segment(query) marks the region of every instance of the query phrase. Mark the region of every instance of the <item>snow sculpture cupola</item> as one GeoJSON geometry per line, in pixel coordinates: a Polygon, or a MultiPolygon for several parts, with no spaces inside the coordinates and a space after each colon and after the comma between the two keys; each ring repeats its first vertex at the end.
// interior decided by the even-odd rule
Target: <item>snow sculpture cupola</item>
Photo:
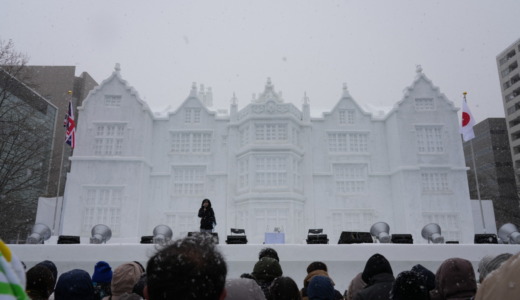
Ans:
{"type": "Polygon", "coordinates": [[[259,95],[256,99],[253,96],[253,100],[257,103],[264,103],[270,100],[272,100],[278,103],[283,103],[282,94],[281,92],[276,93],[274,89],[274,85],[271,82],[271,80],[268,76],[267,81],[267,82],[265,86],[264,92],[259,95]]]}

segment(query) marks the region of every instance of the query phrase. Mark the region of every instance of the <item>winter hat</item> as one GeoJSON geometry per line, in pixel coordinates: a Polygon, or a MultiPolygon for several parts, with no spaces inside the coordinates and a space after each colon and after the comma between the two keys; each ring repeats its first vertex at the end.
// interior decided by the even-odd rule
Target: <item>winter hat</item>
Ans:
{"type": "Polygon", "coordinates": [[[470,297],[474,296],[477,289],[476,279],[472,264],[468,260],[460,258],[449,258],[442,263],[436,273],[436,288],[443,299],[462,297],[470,297]]]}
{"type": "Polygon", "coordinates": [[[55,280],[52,273],[48,268],[40,264],[38,264],[33,267],[27,271],[26,276],[27,280],[26,291],[29,296],[33,299],[38,299],[42,298],[47,299],[51,295],[54,290],[54,286],[55,280]]]}
{"type": "Polygon", "coordinates": [[[367,262],[365,266],[364,270],[362,274],[362,278],[365,283],[370,284],[370,281],[375,275],[383,273],[388,273],[393,275],[393,272],[389,262],[383,255],[377,253],[370,257],[367,262]]]}
{"type": "Polygon", "coordinates": [[[322,270],[327,272],[328,271],[327,267],[325,263],[318,261],[316,261],[309,264],[306,270],[308,274],[312,272],[313,271],[318,270],[322,270]]]}
{"type": "Polygon", "coordinates": [[[258,261],[255,265],[252,274],[257,280],[270,282],[275,278],[283,275],[282,269],[278,261],[272,258],[268,257],[264,257],[258,261]]]}
{"type": "Polygon", "coordinates": [[[22,300],[30,300],[24,290],[25,289],[26,279],[23,266],[19,259],[13,254],[4,242],[0,238],[0,285],[6,286],[0,290],[0,298],[4,297],[8,299],[12,298],[22,300]]]}
{"type": "Polygon", "coordinates": [[[244,299],[259,300],[266,300],[265,296],[262,290],[258,284],[254,280],[245,278],[239,278],[237,279],[229,279],[226,281],[225,288],[227,293],[226,300],[240,300],[244,299]]]}
{"type": "Polygon", "coordinates": [[[329,277],[321,276],[314,276],[311,280],[307,289],[307,293],[309,300],[319,299],[322,300],[334,300],[334,288],[332,282],[329,277]]]}
{"type": "Polygon", "coordinates": [[[431,271],[420,264],[416,264],[418,265],[413,266],[411,270],[412,271],[418,274],[419,278],[422,280],[423,284],[428,291],[435,289],[435,274],[431,271]]]}
{"type": "Polygon", "coordinates": [[[103,283],[107,283],[111,282],[113,274],[110,266],[107,262],[103,261],[100,261],[96,263],[92,277],[92,281],[94,282],[103,283]]]}
{"type": "Polygon", "coordinates": [[[480,282],[486,278],[490,273],[497,269],[507,260],[513,255],[509,253],[504,253],[495,257],[488,262],[483,265],[479,270],[480,276],[482,279],[480,282]]]}
{"type": "Polygon", "coordinates": [[[276,250],[272,248],[266,247],[268,248],[263,248],[259,253],[259,260],[263,258],[264,257],[269,257],[273,258],[279,262],[280,260],[279,258],[276,250]]]}
{"type": "Polygon", "coordinates": [[[411,271],[404,271],[399,274],[395,280],[392,285],[392,289],[390,293],[390,299],[395,300],[428,300],[429,296],[428,292],[424,286],[419,274],[415,272],[411,271]]]}
{"type": "Polygon", "coordinates": [[[126,293],[132,293],[133,287],[138,281],[142,273],[142,269],[135,261],[130,263],[126,263],[121,265],[115,269],[113,275],[111,285],[112,296],[120,296],[126,293]]]}
{"type": "Polygon", "coordinates": [[[55,264],[51,261],[49,260],[45,260],[41,262],[36,265],[41,265],[49,269],[51,272],[53,276],[53,289],[56,284],[58,278],[57,274],[57,268],[55,264]]]}
{"type": "Polygon", "coordinates": [[[74,269],[65,273],[61,274],[57,282],[55,290],[54,295],[55,300],[68,300],[72,299],[77,300],[94,300],[94,290],[92,282],[90,276],[86,271],[79,269],[74,269]]]}

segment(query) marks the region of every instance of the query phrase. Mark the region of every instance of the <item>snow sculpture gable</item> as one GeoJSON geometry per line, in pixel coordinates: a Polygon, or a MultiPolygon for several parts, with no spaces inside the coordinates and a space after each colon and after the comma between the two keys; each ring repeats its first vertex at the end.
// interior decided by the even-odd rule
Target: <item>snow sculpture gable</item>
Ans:
{"type": "MultiPolygon", "coordinates": [[[[196,83],[193,83],[190,93],[184,101],[176,111],[168,113],[168,118],[171,120],[176,118],[177,122],[172,122],[178,125],[178,123],[193,124],[200,124],[206,118],[215,118],[216,114],[208,109],[206,105],[200,97],[206,97],[208,95],[197,89],[196,83]]],[[[203,85],[201,85],[201,89],[205,89],[203,85]]],[[[208,89],[210,92],[211,90],[209,87],[208,89]]]]}
{"type": "Polygon", "coordinates": [[[450,110],[454,112],[458,110],[454,105],[452,101],[448,100],[445,95],[441,93],[439,88],[435,86],[432,82],[422,71],[422,67],[418,64],[416,71],[416,76],[411,86],[405,88],[402,100],[396,103],[393,110],[403,109],[407,109],[421,113],[422,112],[435,111],[439,109],[442,110],[450,110]]]}
{"type": "Polygon", "coordinates": [[[104,101],[106,106],[120,106],[123,100],[122,93],[126,94],[125,100],[132,99],[141,105],[142,109],[150,114],[152,114],[148,104],[141,99],[138,93],[133,87],[129,85],[127,81],[123,79],[120,73],[121,69],[119,63],[117,63],[112,74],[99,85],[89,92],[89,94],[83,102],[82,107],[78,107],[78,110],[82,110],[90,101],[104,101]],[[103,97],[99,95],[103,93],[103,97]]]}
{"type": "Polygon", "coordinates": [[[342,94],[341,98],[331,112],[323,114],[325,119],[332,119],[334,123],[341,125],[348,125],[361,124],[370,122],[372,116],[371,113],[365,111],[353,98],[350,94],[347,87],[346,83],[343,84],[342,94]]]}

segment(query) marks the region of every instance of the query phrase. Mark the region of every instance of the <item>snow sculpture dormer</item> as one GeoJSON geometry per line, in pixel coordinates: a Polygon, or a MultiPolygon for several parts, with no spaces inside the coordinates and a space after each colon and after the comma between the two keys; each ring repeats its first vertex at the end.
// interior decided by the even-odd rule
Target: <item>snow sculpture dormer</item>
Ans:
{"type": "Polygon", "coordinates": [[[277,93],[276,93],[274,89],[274,85],[271,82],[271,80],[268,76],[267,82],[265,86],[264,92],[259,95],[258,98],[255,99],[254,95],[252,101],[256,103],[264,103],[270,100],[272,100],[278,103],[283,103],[282,94],[281,92],[277,93]]]}

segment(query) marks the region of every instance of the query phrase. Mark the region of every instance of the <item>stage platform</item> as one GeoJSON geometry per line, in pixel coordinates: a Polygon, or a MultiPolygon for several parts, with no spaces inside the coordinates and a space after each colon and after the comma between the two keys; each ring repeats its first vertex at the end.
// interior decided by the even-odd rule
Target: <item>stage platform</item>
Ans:
{"type": "MultiPolygon", "coordinates": [[[[219,244],[218,248],[225,256],[228,266],[228,278],[237,278],[242,274],[251,272],[261,249],[268,246],[274,248],[279,254],[284,275],[293,278],[301,289],[307,266],[311,261],[322,261],[327,264],[330,275],[336,283],[336,288],[342,292],[347,288],[350,281],[357,273],[363,270],[366,260],[375,253],[379,253],[385,256],[390,262],[395,275],[404,270],[408,270],[414,265],[420,263],[434,272],[445,259],[453,257],[461,257],[471,261],[478,277],[477,269],[478,263],[483,256],[520,252],[520,245],[488,244],[343,244],[323,244],[309,245],[283,244],[267,245],[259,244],[233,245],[219,244]]],[[[81,268],[92,274],[96,262],[100,260],[106,261],[114,268],[125,262],[132,261],[138,261],[145,266],[149,257],[154,254],[158,246],[151,244],[74,244],[16,245],[8,245],[17,256],[25,262],[28,268],[43,260],[52,260],[56,265],[60,273],[76,268],[81,268]]]]}

